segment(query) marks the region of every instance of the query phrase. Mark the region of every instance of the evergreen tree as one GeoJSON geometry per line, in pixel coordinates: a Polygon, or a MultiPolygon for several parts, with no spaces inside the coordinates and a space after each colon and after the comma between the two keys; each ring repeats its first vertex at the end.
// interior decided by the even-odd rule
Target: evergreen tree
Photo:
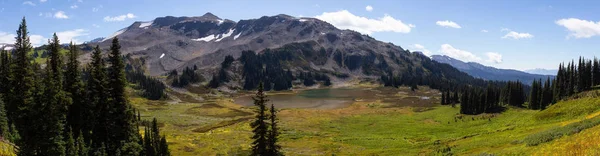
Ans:
{"type": "Polygon", "coordinates": [[[441,100],[441,104],[444,105],[448,104],[446,103],[447,99],[446,101],[446,96],[445,92],[442,92],[441,100]]]}
{"type": "Polygon", "coordinates": [[[10,55],[8,54],[9,52],[3,49],[1,50],[0,51],[0,95],[7,96],[7,95],[10,90],[10,65],[11,61],[10,60],[10,55]]]}
{"type": "Polygon", "coordinates": [[[108,136],[110,127],[108,117],[110,117],[108,103],[110,97],[108,93],[108,80],[104,60],[102,59],[100,47],[96,46],[92,55],[92,59],[89,68],[89,76],[87,84],[88,91],[87,93],[88,101],[86,106],[85,104],[85,111],[88,123],[83,128],[84,138],[91,138],[93,144],[90,146],[94,148],[95,153],[101,154],[101,152],[106,152],[106,147],[104,143],[108,142],[108,136]]]}
{"type": "Polygon", "coordinates": [[[87,147],[84,139],[83,134],[82,132],[79,132],[79,136],[77,138],[76,143],[77,149],[79,156],[87,156],[88,154],[88,147],[87,147]]]}
{"type": "Polygon", "coordinates": [[[270,118],[270,130],[268,131],[267,146],[267,150],[266,155],[273,156],[275,156],[282,155],[280,151],[278,150],[281,148],[278,144],[279,128],[278,130],[277,111],[272,103],[271,105],[270,112],[269,120],[270,118]]]}
{"type": "Polygon", "coordinates": [[[67,133],[66,150],[66,156],[78,156],[80,155],[76,143],[75,139],[73,137],[73,133],[71,128],[69,131],[69,133],[67,133]]]}
{"type": "Polygon", "coordinates": [[[116,154],[117,150],[121,150],[121,152],[132,153],[138,153],[137,148],[141,149],[141,145],[135,146],[133,145],[138,143],[137,132],[135,129],[135,116],[130,105],[127,102],[127,98],[125,92],[125,88],[127,84],[124,70],[125,66],[120,50],[121,47],[117,37],[113,38],[111,48],[110,46],[109,61],[110,65],[108,69],[109,83],[109,95],[111,98],[109,102],[109,125],[111,126],[108,132],[108,154],[116,154]],[[121,147],[136,148],[134,149],[120,149],[121,147]]]}
{"type": "Polygon", "coordinates": [[[158,152],[163,155],[161,156],[169,156],[171,155],[169,149],[168,144],[166,140],[166,138],[164,135],[162,138],[161,136],[159,147],[160,151],[158,152]]]}
{"type": "Polygon", "coordinates": [[[262,82],[259,82],[258,90],[255,97],[253,97],[254,101],[254,105],[258,107],[255,111],[256,114],[255,121],[252,122],[250,126],[253,128],[254,135],[252,137],[253,141],[252,146],[252,156],[258,156],[267,155],[267,144],[268,126],[265,121],[267,117],[266,114],[266,107],[265,105],[268,100],[265,94],[263,89],[264,87],[262,82]]]}
{"type": "Polygon", "coordinates": [[[42,136],[43,139],[37,141],[41,144],[40,148],[40,152],[50,155],[65,155],[65,143],[63,139],[64,129],[64,124],[66,121],[67,108],[71,105],[72,101],[71,99],[63,89],[62,80],[62,60],[60,52],[60,43],[55,33],[48,47],[49,57],[47,61],[46,74],[43,81],[45,86],[43,92],[42,97],[38,96],[44,100],[41,100],[42,104],[40,110],[40,114],[41,123],[37,123],[41,126],[42,136]]]}
{"type": "Polygon", "coordinates": [[[9,139],[9,140],[12,138],[9,127],[8,119],[6,115],[7,115],[6,113],[4,101],[0,95],[0,135],[2,138],[9,139]]]}
{"type": "Polygon", "coordinates": [[[534,110],[540,109],[540,96],[539,98],[540,86],[539,81],[535,80],[534,80],[532,84],[532,86],[529,98],[529,103],[528,107],[531,109],[536,109],[534,110]]]}
{"type": "Polygon", "coordinates": [[[68,109],[67,120],[67,126],[72,128],[74,132],[74,136],[78,136],[83,129],[82,128],[86,121],[84,117],[87,115],[84,109],[87,102],[85,98],[85,87],[81,77],[81,71],[79,67],[79,63],[80,63],[77,59],[79,55],[79,48],[71,42],[69,48],[67,56],[66,71],[64,74],[65,82],[64,86],[64,90],[67,91],[72,99],[72,103],[68,109]]]}
{"type": "Polygon", "coordinates": [[[600,64],[597,58],[594,58],[592,68],[592,86],[595,86],[600,85],[600,64]]]}
{"type": "Polygon", "coordinates": [[[28,34],[28,32],[25,18],[24,17],[17,31],[16,41],[14,45],[15,48],[14,55],[11,65],[10,84],[10,91],[6,97],[7,99],[7,110],[9,119],[16,127],[21,138],[17,143],[19,147],[19,155],[36,155],[38,147],[37,144],[38,139],[35,134],[38,130],[31,126],[35,124],[34,120],[39,119],[35,117],[36,111],[31,108],[35,105],[34,92],[34,75],[31,63],[31,59],[28,53],[32,49],[28,34]]]}

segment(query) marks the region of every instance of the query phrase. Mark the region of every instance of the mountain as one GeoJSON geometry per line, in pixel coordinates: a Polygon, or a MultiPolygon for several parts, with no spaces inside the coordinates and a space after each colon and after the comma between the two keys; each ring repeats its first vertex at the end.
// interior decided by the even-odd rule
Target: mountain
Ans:
{"type": "Polygon", "coordinates": [[[510,81],[515,81],[517,80],[522,82],[525,84],[532,84],[533,80],[540,79],[554,78],[554,76],[550,75],[531,74],[521,71],[509,69],[500,69],[483,65],[478,63],[472,62],[464,62],[450,57],[445,55],[432,55],[431,58],[436,61],[442,63],[448,64],[458,69],[459,70],[477,78],[481,78],[487,80],[510,81]]]}
{"type": "Polygon", "coordinates": [[[101,41],[105,40],[105,37],[98,37],[100,38],[96,38],[86,42],[84,42],[84,44],[95,43],[101,42],[101,41]]]}
{"type": "Polygon", "coordinates": [[[0,43],[0,50],[4,49],[5,50],[10,50],[14,49],[14,45],[10,44],[6,44],[0,43]]]}
{"type": "MultiPolygon", "coordinates": [[[[377,80],[384,76],[393,76],[400,77],[398,82],[425,85],[450,86],[445,84],[451,83],[474,84],[485,84],[480,81],[445,64],[438,63],[419,53],[413,53],[391,43],[381,42],[369,36],[350,30],[341,30],[326,22],[313,18],[298,18],[287,15],[264,16],[257,19],[251,19],[236,21],[221,18],[208,12],[204,16],[190,17],[175,17],[171,16],[161,17],[145,22],[135,22],[131,25],[116,32],[100,42],[87,44],[82,47],[93,47],[98,44],[103,50],[108,50],[111,43],[111,38],[118,37],[122,47],[122,53],[128,57],[141,60],[142,66],[150,75],[163,75],[173,70],[181,71],[185,68],[197,66],[205,80],[210,80],[218,72],[225,57],[229,55],[235,57],[234,68],[229,69],[229,77],[234,80],[241,79],[244,69],[239,66],[243,51],[250,50],[261,56],[259,58],[262,63],[276,62],[277,66],[298,75],[308,72],[327,75],[335,81],[343,81],[349,78],[362,78],[377,80]]],[[[82,56],[84,62],[89,59],[89,53],[82,56]]]]}
{"type": "Polygon", "coordinates": [[[558,71],[557,69],[547,69],[538,68],[534,69],[525,70],[523,71],[529,73],[533,74],[548,75],[556,75],[558,71]]]}

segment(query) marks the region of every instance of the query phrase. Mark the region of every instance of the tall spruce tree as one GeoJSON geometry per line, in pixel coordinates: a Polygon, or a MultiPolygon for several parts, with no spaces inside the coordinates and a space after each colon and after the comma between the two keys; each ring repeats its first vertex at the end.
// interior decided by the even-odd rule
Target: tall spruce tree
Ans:
{"type": "Polygon", "coordinates": [[[110,46],[109,61],[110,65],[108,69],[109,83],[109,95],[111,98],[109,105],[110,115],[108,116],[110,123],[109,136],[107,144],[109,149],[108,154],[116,154],[117,149],[129,154],[138,153],[142,150],[142,146],[138,144],[139,139],[136,127],[135,114],[127,101],[125,90],[127,83],[124,69],[126,68],[120,51],[121,47],[117,38],[115,37],[112,41],[112,45],[110,46]],[[126,148],[128,149],[121,149],[121,147],[126,148]]]}
{"type": "Polygon", "coordinates": [[[79,67],[79,62],[77,59],[79,55],[79,48],[71,42],[68,50],[67,57],[66,70],[64,74],[65,81],[64,86],[64,90],[67,91],[72,99],[72,103],[68,109],[67,120],[67,126],[73,128],[74,136],[78,136],[80,131],[85,130],[81,127],[87,122],[85,119],[86,113],[84,109],[91,109],[85,107],[87,102],[85,98],[85,87],[81,77],[81,71],[79,67]]]}
{"type": "Polygon", "coordinates": [[[40,152],[51,155],[65,155],[65,141],[63,140],[64,128],[64,123],[66,123],[66,117],[67,109],[72,103],[71,99],[63,89],[62,82],[62,60],[60,52],[60,43],[56,34],[54,34],[52,39],[49,43],[48,49],[49,57],[47,61],[46,74],[43,81],[45,86],[43,93],[44,99],[40,109],[42,110],[40,114],[42,120],[43,121],[37,124],[43,125],[41,130],[42,138],[44,139],[38,140],[41,143],[40,152]]]}
{"type": "Polygon", "coordinates": [[[276,156],[281,155],[283,154],[279,151],[281,147],[278,145],[278,141],[279,131],[277,115],[277,111],[273,104],[271,104],[269,120],[270,120],[270,128],[268,132],[268,136],[267,141],[268,145],[267,146],[267,155],[272,156],[276,156]]]}
{"type": "Polygon", "coordinates": [[[88,102],[86,103],[84,111],[87,113],[87,124],[81,129],[84,134],[84,138],[90,138],[93,144],[91,146],[96,153],[106,153],[105,148],[106,150],[105,144],[108,140],[109,130],[111,126],[108,119],[110,115],[109,112],[109,104],[108,102],[110,97],[108,93],[108,79],[104,61],[99,46],[96,46],[92,55],[91,63],[89,65],[89,76],[87,84],[87,97],[88,102]]]}
{"type": "Polygon", "coordinates": [[[266,112],[266,108],[265,104],[269,101],[264,91],[264,87],[261,81],[258,86],[258,90],[256,94],[253,98],[255,107],[256,105],[257,107],[255,110],[256,115],[254,121],[250,125],[253,129],[254,134],[252,137],[253,141],[252,146],[252,154],[250,155],[257,156],[262,156],[267,154],[267,148],[268,126],[265,120],[267,119],[266,112]]]}
{"type": "Polygon", "coordinates": [[[66,149],[66,156],[78,156],[80,155],[77,147],[76,142],[73,136],[73,133],[71,129],[69,129],[69,133],[67,133],[66,138],[67,136],[66,149]]]}
{"type": "Polygon", "coordinates": [[[10,132],[8,120],[5,108],[5,104],[2,98],[2,96],[0,96],[0,136],[3,138],[8,139],[12,139],[11,133],[10,132]]]}
{"type": "Polygon", "coordinates": [[[35,124],[34,119],[39,119],[33,114],[37,114],[32,109],[35,103],[34,94],[34,75],[30,61],[31,59],[28,53],[32,48],[29,37],[25,18],[23,17],[22,21],[17,31],[16,41],[14,45],[15,48],[14,55],[11,65],[10,84],[10,91],[6,97],[7,99],[7,110],[10,122],[11,120],[18,130],[21,139],[16,143],[19,147],[19,155],[33,155],[37,154],[37,143],[38,139],[35,134],[39,130],[36,130],[31,126],[35,124]]]}

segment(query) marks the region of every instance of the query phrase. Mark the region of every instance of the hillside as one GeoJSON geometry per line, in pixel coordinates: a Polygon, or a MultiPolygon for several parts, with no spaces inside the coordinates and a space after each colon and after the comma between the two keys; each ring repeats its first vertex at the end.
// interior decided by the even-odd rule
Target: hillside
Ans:
{"type": "MultiPolygon", "coordinates": [[[[296,76],[304,72],[310,72],[325,74],[329,77],[340,77],[333,82],[342,82],[356,78],[377,80],[382,76],[401,76],[420,85],[430,85],[435,81],[439,87],[442,83],[461,84],[483,84],[482,80],[477,80],[449,66],[432,61],[427,57],[418,53],[412,53],[396,45],[379,41],[371,37],[349,30],[340,30],[328,23],[314,18],[298,18],[286,15],[264,16],[257,19],[241,20],[237,22],[220,18],[210,13],[196,17],[160,17],[148,22],[136,22],[99,42],[86,44],[81,47],[88,49],[97,44],[103,49],[107,49],[112,37],[118,37],[123,48],[123,54],[143,60],[145,68],[150,75],[161,75],[174,70],[180,71],[187,67],[197,66],[204,79],[211,80],[225,56],[230,55],[239,60],[243,51],[250,50],[260,55],[269,50],[279,56],[288,57],[270,61],[281,61],[283,70],[290,70],[296,76]]],[[[230,77],[242,77],[242,70],[236,70],[231,72],[230,77]]],[[[82,56],[83,63],[89,58],[89,53],[82,56]]]]}
{"type": "Polygon", "coordinates": [[[535,80],[540,80],[538,79],[546,80],[548,77],[553,78],[555,77],[552,75],[548,75],[532,74],[521,71],[509,69],[500,69],[488,66],[485,66],[481,64],[473,62],[465,62],[443,55],[432,55],[431,58],[436,61],[442,63],[448,64],[458,69],[459,70],[477,78],[481,78],[486,80],[507,81],[520,81],[525,84],[529,85],[535,80]]]}

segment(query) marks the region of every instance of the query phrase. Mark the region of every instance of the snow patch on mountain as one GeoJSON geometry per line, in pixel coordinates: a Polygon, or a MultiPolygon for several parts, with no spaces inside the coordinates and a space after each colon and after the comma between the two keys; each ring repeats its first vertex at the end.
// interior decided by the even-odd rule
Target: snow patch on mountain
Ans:
{"type": "Polygon", "coordinates": [[[208,35],[208,36],[196,39],[191,39],[194,41],[202,41],[207,42],[211,41],[215,39],[217,35],[208,35]]]}
{"type": "Polygon", "coordinates": [[[106,41],[115,37],[123,33],[128,29],[126,28],[124,28],[114,33],[108,37],[102,40],[102,42],[106,41]]]}
{"type": "Polygon", "coordinates": [[[225,38],[226,38],[232,35],[235,30],[236,29],[231,29],[226,33],[221,35],[220,38],[219,38],[215,41],[218,42],[225,38]]]}
{"type": "Polygon", "coordinates": [[[238,33],[238,34],[234,36],[233,40],[235,40],[240,37],[240,35],[243,33],[242,32],[238,33]]]}
{"type": "Polygon", "coordinates": [[[148,22],[144,22],[140,23],[139,28],[145,28],[152,25],[154,21],[150,21],[148,22]]]}

